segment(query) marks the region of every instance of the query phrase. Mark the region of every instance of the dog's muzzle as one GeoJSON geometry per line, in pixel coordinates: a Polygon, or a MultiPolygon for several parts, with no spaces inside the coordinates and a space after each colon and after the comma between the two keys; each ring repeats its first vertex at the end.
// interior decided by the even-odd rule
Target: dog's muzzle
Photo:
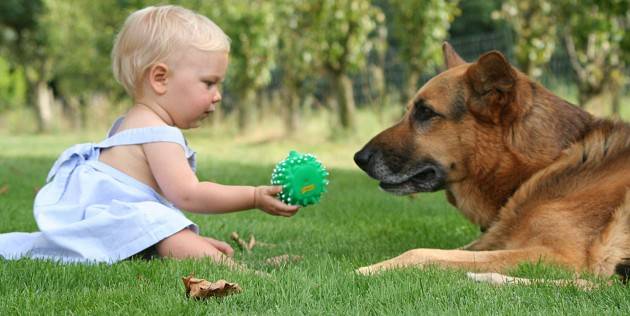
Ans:
{"type": "Polygon", "coordinates": [[[424,159],[417,161],[411,161],[407,159],[403,159],[399,156],[389,155],[384,154],[383,151],[366,146],[354,155],[354,162],[371,177],[379,181],[379,186],[385,191],[395,194],[402,195],[420,192],[430,192],[437,191],[444,188],[446,177],[444,170],[440,165],[432,160],[424,159]]]}

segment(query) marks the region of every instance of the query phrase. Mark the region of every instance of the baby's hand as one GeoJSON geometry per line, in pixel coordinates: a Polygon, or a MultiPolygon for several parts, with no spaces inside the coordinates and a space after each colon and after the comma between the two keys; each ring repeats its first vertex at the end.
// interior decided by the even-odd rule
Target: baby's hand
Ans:
{"type": "Polygon", "coordinates": [[[274,196],[282,191],[282,186],[260,186],[255,188],[255,207],[260,209],[265,212],[272,215],[276,215],[288,217],[292,216],[299,210],[299,206],[288,205],[277,199],[277,198],[274,196]]]}

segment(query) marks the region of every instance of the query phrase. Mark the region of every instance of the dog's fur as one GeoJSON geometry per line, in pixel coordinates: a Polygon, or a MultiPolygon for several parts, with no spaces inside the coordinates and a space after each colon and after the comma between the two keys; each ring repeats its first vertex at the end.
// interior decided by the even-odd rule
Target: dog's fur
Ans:
{"type": "Polygon", "coordinates": [[[415,249],[389,260],[358,269],[360,273],[369,274],[389,268],[432,264],[481,272],[504,272],[520,263],[544,261],[569,267],[577,272],[589,272],[607,277],[617,272],[627,274],[630,260],[630,126],[626,123],[595,118],[552,93],[511,66],[501,53],[494,51],[484,54],[475,63],[467,63],[445,42],[443,49],[447,70],[434,77],[417,92],[401,121],[377,135],[355,155],[355,161],[368,175],[380,181],[380,188],[397,195],[445,189],[449,201],[484,232],[479,239],[458,250],[415,249]]]}

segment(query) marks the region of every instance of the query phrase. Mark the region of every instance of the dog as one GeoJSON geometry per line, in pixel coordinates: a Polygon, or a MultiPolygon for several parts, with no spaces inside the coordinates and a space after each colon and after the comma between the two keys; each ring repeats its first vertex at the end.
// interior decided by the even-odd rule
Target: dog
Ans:
{"type": "MultiPolygon", "coordinates": [[[[480,56],[476,62],[468,63],[461,58],[449,43],[445,42],[442,46],[446,70],[429,80],[408,103],[406,112],[400,121],[372,138],[354,157],[356,164],[371,177],[378,180],[381,190],[398,195],[444,190],[448,201],[469,220],[480,227],[482,234],[478,239],[459,249],[412,249],[390,260],[359,268],[357,272],[367,275],[394,268],[434,265],[476,272],[505,273],[522,263],[544,262],[564,266],[578,273],[585,272],[607,277],[616,273],[627,277],[630,264],[630,125],[621,121],[598,119],[554,94],[519,71],[498,51],[490,51],[480,56]]],[[[477,279],[500,283],[510,282],[516,279],[502,275],[472,274],[477,279]]]]}

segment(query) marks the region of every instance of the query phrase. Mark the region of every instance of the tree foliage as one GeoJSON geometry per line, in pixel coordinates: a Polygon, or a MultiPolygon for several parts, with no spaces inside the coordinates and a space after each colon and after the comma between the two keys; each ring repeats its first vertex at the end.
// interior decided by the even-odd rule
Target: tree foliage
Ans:
{"type": "Polygon", "coordinates": [[[381,11],[368,0],[324,0],[316,2],[312,9],[315,21],[315,25],[308,37],[316,44],[316,54],[321,62],[322,69],[330,78],[331,89],[334,96],[340,125],[344,129],[354,129],[354,113],[355,109],[353,85],[349,76],[366,65],[370,51],[373,46],[372,32],[376,29],[377,25],[384,22],[384,16],[381,11]]]}
{"type": "Polygon", "coordinates": [[[546,0],[533,1],[529,0],[510,0],[503,3],[500,11],[493,12],[493,17],[499,19],[506,21],[514,30],[518,34],[515,45],[515,55],[517,63],[522,71],[535,78],[539,78],[542,74],[542,66],[549,62],[555,49],[557,36],[556,23],[557,25],[557,11],[555,6],[553,5],[554,1],[546,0]]]}
{"type": "Polygon", "coordinates": [[[114,89],[123,92],[112,79],[111,68],[111,60],[109,54],[112,48],[114,38],[127,13],[126,8],[121,6],[114,0],[106,0],[94,2],[89,2],[78,0],[70,0],[62,1],[46,0],[48,12],[42,19],[43,25],[48,30],[49,55],[54,57],[55,63],[53,73],[57,86],[66,94],[81,93],[106,92],[114,89]]]}
{"type": "MultiPolygon", "coordinates": [[[[460,38],[475,33],[495,30],[505,24],[511,25],[516,34],[515,55],[520,68],[536,78],[555,50],[566,49],[574,71],[582,105],[601,93],[619,94],[627,83],[627,68],[630,63],[630,3],[626,0],[545,0],[537,1],[515,0],[466,1],[450,0],[332,0],[311,1],[294,0],[175,0],[171,2],[197,11],[212,18],[232,39],[226,91],[225,107],[237,109],[240,127],[244,129],[252,113],[259,112],[260,92],[273,90],[273,94],[282,96],[278,105],[286,116],[287,132],[299,128],[298,118],[306,99],[312,94],[322,97],[325,108],[334,110],[339,127],[352,130],[354,123],[354,79],[369,73],[369,92],[385,93],[385,79],[400,87],[398,73],[404,75],[403,96],[407,100],[416,90],[420,78],[433,74],[442,64],[441,44],[448,36],[452,24],[457,28],[451,32],[460,38]],[[495,14],[501,21],[491,20],[490,11],[500,8],[495,14]],[[396,65],[395,79],[386,66],[396,65]],[[466,14],[456,19],[461,10],[466,14]]],[[[53,90],[56,104],[62,104],[64,115],[82,122],[96,95],[117,103],[125,93],[115,82],[111,73],[110,54],[114,38],[128,14],[145,6],[160,4],[154,0],[110,0],[92,1],[70,0],[2,0],[0,4],[0,112],[26,104],[38,114],[40,130],[47,130],[59,111],[52,111],[53,90]]]]}
{"type": "Polygon", "coordinates": [[[248,113],[255,110],[257,92],[270,83],[272,71],[275,67],[276,60],[275,56],[278,39],[278,32],[275,22],[275,8],[273,2],[260,0],[251,1],[245,0],[223,0],[210,2],[200,2],[196,9],[201,13],[209,17],[222,28],[231,39],[230,64],[226,81],[231,91],[236,94],[239,127],[241,130],[245,129],[249,121],[248,113]]]}
{"type": "Polygon", "coordinates": [[[437,68],[442,65],[441,43],[447,38],[450,24],[459,12],[457,6],[458,1],[438,0],[390,0],[390,16],[392,27],[391,34],[396,41],[399,55],[408,68],[409,73],[404,97],[408,100],[415,92],[421,75],[435,72],[437,68]]]}
{"type": "Polygon", "coordinates": [[[0,57],[0,114],[4,111],[16,108],[21,105],[26,101],[26,89],[23,72],[21,68],[12,68],[10,63],[4,59],[0,57]]]}
{"type": "Polygon", "coordinates": [[[505,25],[503,25],[492,18],[492,12],[500,9],[502,0],[476,0],[474,1],[469,0],[465,1],[459,1],[458,6],[460,13],[453,21],[449,30],[450,37],[456,38],[467,37],[474,35],[493,33],[498,32],[505,25]]]}
{"type": "Polygon", "coordinates": [[[307,94],[312,92],[318,71],[321,67],[322,57],[318,53],[318,43],[311,38],[317,31],[317,18],[311,13],[318,4],[312,1],[290,0],[280,0],[277,9],[277,19],[279,35],[278,50],[278,67],[282,80],[282,84],[285,89],[286,111],[285,115],[286,131],[291,132],[298,128],[302,104],[307,94]]]}
{"type": "Polygon", "coordinates": [[[38,116],[38,131],[47,131],[51,128],[52,114],[50,93],[46,83],[50,78],[50,70],[53,63],[49,56],[48,34],[41,24],[40,18],[45,14],[45,4],[39,0],[27,1],[10,0],[0,2],[0,28],[3,47],[2,52],[6,59],[22,71],[27,84],[27,102],[36,106],[38,116]]]}
{"type": "Polygon", "coordinates": [[[562,27],[561,34],[567,49],[572,67],[576,74],[580,105],[585,106],[591,99],[607,90],[615,94],[620,93],[620,87],[624,85],[625,77],[623,73],[629,52],[622,47],[628,40],[627,27],[630,23],[630,4],[623,0],[601,1],[590,0],[586,1],[568,0],[563,0],[556,3],[562,27]]]}

